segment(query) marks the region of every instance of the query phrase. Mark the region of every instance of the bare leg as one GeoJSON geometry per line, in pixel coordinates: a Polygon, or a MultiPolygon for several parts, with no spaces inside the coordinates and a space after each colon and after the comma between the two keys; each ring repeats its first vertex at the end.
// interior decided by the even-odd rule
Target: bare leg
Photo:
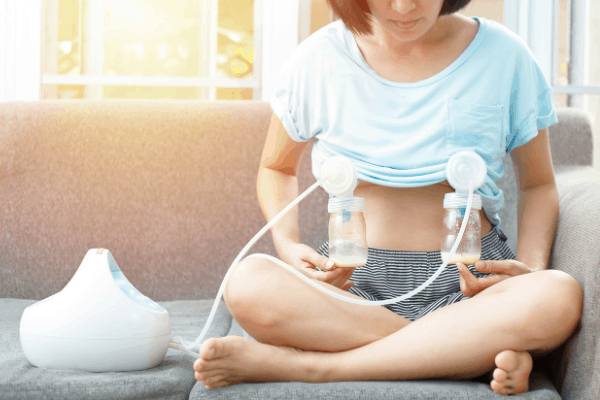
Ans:
{"type": "Polygon", "coordinates": [[[308,351],[257,343],[236,337],[211,339],[204,343],[200,351],[201,358],[194,364],[197,379],[201,379],[210,387],[218,387],[245,381],[289,381],[322,382],[354,380],[403,380],[433,378],[468,378],[480,375],[492,369],[496,357],[508,350],[518,354],[523,351],[538,353],[550,351],[563,343],[574,330],[580,318],[582,301],[582,290],[573,278],[559,271],[542,271],[508,279],[489,288],[473,298],[438,310],[379,340],[351,350],[331,353],[308,351]]]}
{"type": "MultiPolygon", "coordinates": [[[[408,325],[411,321],[381,306],[361,306],[339,300],[319,291],[280,266],[266,259],[258,258],[248,258],[237,265],[223,293],[228,308],[238,323],[253,337],[260,342],[281,346],[290,346],[306,350],[331,351],[342,351],[362,346],[387,336],[408,325]]],[[[314,281],[345,296],[365,300],[360,297],[320,281],[314,281]]]]}

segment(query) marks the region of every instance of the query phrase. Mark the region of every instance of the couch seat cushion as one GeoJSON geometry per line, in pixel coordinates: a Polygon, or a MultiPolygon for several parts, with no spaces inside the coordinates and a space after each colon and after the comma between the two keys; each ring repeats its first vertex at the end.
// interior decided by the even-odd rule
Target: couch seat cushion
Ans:
{"type": "MultiPolygon", "coordinates": [[[[177,350],[169,349],[162,363],[157,367],[146,370],[127,372],[95,373],[78,371],[45,369],[36,367],[29,363],[21,348],[19,336],[19,328],[21,316],[25,308],[38,300],[31,300],[4,298],[0,300],[0,398],[25,400],[58,399],[145,399],[164,399],[185,400],[196,382],[192,365],[195,359],[177,350]]],[[[169,312],[173,337],[180,335],[187,341],[194,341],[200,333],[213,304],[213,300],[198,300],[194,301],[174,301],[158,302],[169,312]]],[[[230,332],[232,318],[222,302],[206,337],[222,337],[230,332]]]]}
{"type": "MultiPolygon", "coordinates": [[[[206,399],[217,400],[314,400],[430,400],[499,400],[508,398],[493,392],[488,383],[469,381],[426,380],[422,381],[381,381],[314,383],[289,382],[249,383],[240,384],[214,389],[206,389],[199,381],[194,387],[188,400],[202,400],[206,399]]],[[[541,374],[533,373],[530,380],[530,392],[509,398],[517,400],[561,400],[560,396],[547,378],[541,374]]]]}
{"type": "MultiPolygon", "coordinates": [[[[507,398],[492,392],[488,381],[481,379],[470,381],[428,380],[418,381],[374,381],[352,382],[314,383],[290,382],[246,383],[215,389],[206,389],[200,381],[192,389],[189,400],[317,400],[429,400],[433,399],[440,400],[452,399],[471,400],[498,400],[507,398]]],[[[560,396],[553,385],[544,374],[534,371],[530,377],[530,392],[517,396],[511,396],[512,399],[527,400],[561,400],[560,396]]],[[[243,336],[243,330],[236,321],[232,320],[231,328],[226,336],[243,336]]]]}
{"type": "MultiPolygon", "coordinates": [[[[369,382],[344,382],[322,383],[280,382],[240,384],[222,388],[209,390],[195,380],[192,366],[195,359],[175,350],[169,349],[161,365],[150,370],[110,373],[95,373],[76,371],[42,369],[30,364],[22,351],[19,339],[19,324],[23,310],[37,300],[10,299],[0,299],[0,398],[36,399],[79,399],[83,398],[104,399],[188,399],[192,400],[207,399],[297,399],[301,400],[328,399],[381,399],[410,400],[441,399],[474,399],[481,400],[506,398],[492,392],[488,383],[473,381],[454,382],[443,380],[395,382],[391,381],[369,382]]],[[[196,340],[208,316],[214,300],[190,300],[159,302],[170,314],[173,337],[180,335],[187,341],[196,340]]],[[[243,336],[243,330],[231,317],[225,305],[221,302],[219,310],[206,337],[243,336]]],[[[530,392],[512,398],[528,400],[560,400],[560,396],[545,376],[535,373],[530,378],[530,392]]]]}

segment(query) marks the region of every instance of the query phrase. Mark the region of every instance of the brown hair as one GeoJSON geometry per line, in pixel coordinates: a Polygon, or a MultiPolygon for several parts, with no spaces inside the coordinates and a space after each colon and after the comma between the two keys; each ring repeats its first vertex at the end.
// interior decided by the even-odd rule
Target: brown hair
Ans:
{"type": "MultiPolygon", "coordinates": [[[[369,35],[373,33],[371,23],[371,14],[370,9],[366,0],[326,0],[334,16],[341,18],[345,25],[354,33],[358,35],[369,35]]],[[[444,0],[440,13],[440,15],[445,15],[454,13],[465,7],[472,0],[444,0]]]]}

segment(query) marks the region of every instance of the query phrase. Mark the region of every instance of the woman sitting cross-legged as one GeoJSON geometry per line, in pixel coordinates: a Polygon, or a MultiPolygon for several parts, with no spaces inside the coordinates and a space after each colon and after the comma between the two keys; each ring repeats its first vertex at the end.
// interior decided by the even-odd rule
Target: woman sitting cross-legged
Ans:
{"type": "Polygon", "coordinates": [[[323,161],[339,153],[353,160],[360,181],[353,195],[364,198],[368,253],[367,265],[356,268],[337,268],[328,255],[328,242],[316,250],[300,243],[297,206],[271,229],[279,258],[319,284],[350,298],[376,300],[394,298],[420,286],[442,263],[440,247],[444,237],[444,195],[454,190],[446,181],[445,168],[452,154],[468,149],[481,156],[486,165],[487,178],[477,192],[481,197],[481,260],[472,265],[451,264],[429,287],[406,301],[385,306],[354,305],[326,295],[270,260],[252,257],[241,261],[235,268],[223,295],[233,317],[256,341],[234,336],[208,340],[201,346],[199,359],[194,363],[195,376],[210,389],[242,382],[296,381],[316,382],[442,378],[465,379],[491,373],[491,390],[506,395],[527,392],[533,356],[544,354],[564,343],[580,322],[583,290],[571,275],[547,269],[559,212],[547,127],[556,122],[552,91],[525,43],[500,24],[481,18],[468,18],[457,13],[470,0],[327,0],[340,19],[319,30],[299,45],[282,71],[270,103],[274,113],[266,139],[256,185],[260,205],[268,221],[298,196],[297,169],[307,144],[313,139],[312,166],[317,180],[323,161]],[[523,199],[519,207],[520,228],[517,255],[511,251],[498,224],[504,196],[495,181],[504,174],[503,158],[508,152],[513,158],[523,199]]]}

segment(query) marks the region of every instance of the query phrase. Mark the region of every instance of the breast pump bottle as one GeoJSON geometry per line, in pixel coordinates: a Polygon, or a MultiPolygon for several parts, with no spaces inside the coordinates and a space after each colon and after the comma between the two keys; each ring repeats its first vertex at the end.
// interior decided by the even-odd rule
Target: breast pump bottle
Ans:
{"type": "Polygon", "coordinates": [[[327,176],[332,177],[322,184],[330,196],[328,204],[328,209],[330,216],[328,229],[329,233],[329,257],[335,261],[336,267],[358,267],[366,264],[368,255],[368,248],[366,240],[366,227],[363,212],[365,208],[365,203],[363,198],[353,196],[353,191],[358,183],[356,170],[350,159],[343,156],[334,156],[326,160],[321,169],[321,177],[327,176]]]}
{"type": "MultiPolygon", "coordinates": [[[[447,165],[446,172],[448,182],[455,188],[456,192],[445,194],[444,205],[445,210],[444,223],[445,234],[441,248],[441,256],[444,261],[448,255],[458,235],[465,214],[469,192],[477,189],[484,183],[486,176],[486,168],[485,163],[481,157],[472,151],[463,151],[452,156],[447,165]]],[[[474,193],[472,206],[465,231],[456,251],[449,264],[464,263],[465,265],[474,264],[480,259],[481,251],[480,231],[481,224],[479,211],[482,207],[482,200],[479,194],[474,193]]]]}

